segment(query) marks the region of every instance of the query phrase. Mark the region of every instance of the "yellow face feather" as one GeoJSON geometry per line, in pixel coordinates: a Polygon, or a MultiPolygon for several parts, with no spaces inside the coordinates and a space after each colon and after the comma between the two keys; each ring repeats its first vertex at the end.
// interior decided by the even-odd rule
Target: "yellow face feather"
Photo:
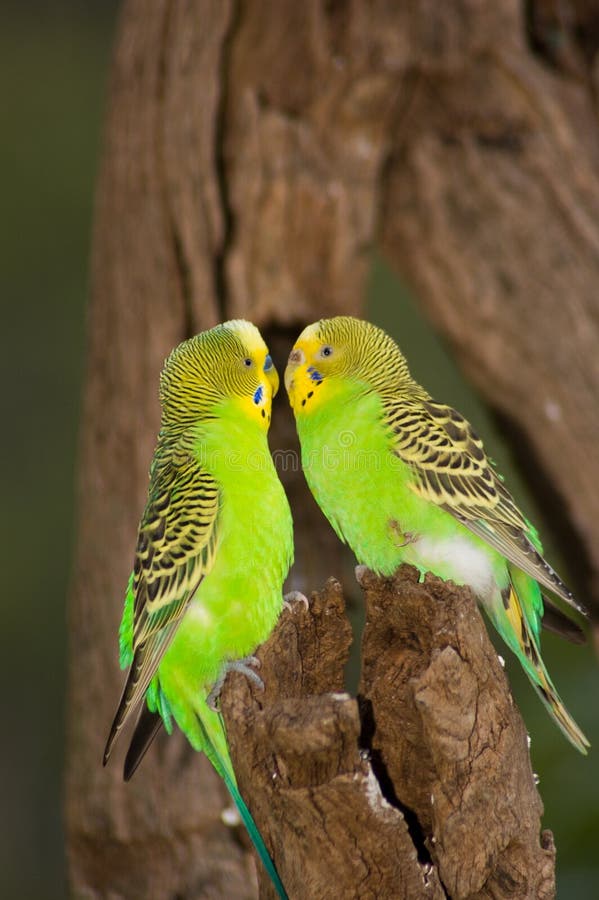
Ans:
{"type": "Polygon", "coordinates": [[[322,356],[324,346],[319,334],[319,321],[303,329],[290,354],[284,377],[287,391],[291,405],[296,415],[301,414],[307,405],[310,412],[322,401],[322,389],[325,383],[324,378],[327,366],[327,357],[322,356]]]}
{"type": "Polygon", "coordinates": [[[300,335],[291,352],[285,374],[285,382],[291,405],[296,416],[311,412],[335,391],[335,386],[345,379],[367,384],[369,389],[382,391],[390,388],[397,389],[402,383],[414,386],[405,359],[392,339],[381,329],[368,322],[346,316],[340,316],[329,319],[323,319],[306,327],[300,335]]]}
{"type": "Polygon", "coordinates": [[[176,347],[167,359],[161,376],[160,391],[163,425],[184,427],[209,415],[219,403],[226,399],[233,399],[243,415],[267,430],[270,422],[272,399],[278,390],[279,378],[260,333],[254,325],[244,320],[232,320],[193,337],[176,347]]]}
{"type": "Polygon", "coordinates": [[[258,329],[252,324],[244,320],[233,320],[225,324],[242,340],[247,352],[242,363],[250,391],[241,395],[237,400],[240,410],[250,419],[256,420],[264,430],[268,430],[271,418],[272,401],[279,388],[279,376],[270,356],[266,345],[258,329]],[[251,367],[247,365],[249,359],[252,363],[251,367]]]}

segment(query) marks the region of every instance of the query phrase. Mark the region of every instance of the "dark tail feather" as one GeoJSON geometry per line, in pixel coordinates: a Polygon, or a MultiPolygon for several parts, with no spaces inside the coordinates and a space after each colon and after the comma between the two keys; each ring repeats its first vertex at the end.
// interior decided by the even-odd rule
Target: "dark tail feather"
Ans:
{"type": "Polygon", "coordinates": [[[110,756],[113,745],[131,710],[132,702],[136,687],[139,681],[142,667],[143,658],[143,654],[139,650],[135,656],[128,675],[110,731],[106,744],[103,757],[103,765],[106,765],[110,756]]]}
{"type": "Polygon", "coordinates": [[[123,777],[126,782],[130,780],[161,727],[163,723],[159,714],[151,711],[144,705],[142,709],[135,728],[125,760],[123,777]]]}
{"type": "Polygon", "coordinates": [[[576,622],[575,622],[559,609],[551,600],[544,596],[544,613],[542,621],[543,628],[577,645],[582,645],[587,643],[587,637],[582,627],[576,622]]]}

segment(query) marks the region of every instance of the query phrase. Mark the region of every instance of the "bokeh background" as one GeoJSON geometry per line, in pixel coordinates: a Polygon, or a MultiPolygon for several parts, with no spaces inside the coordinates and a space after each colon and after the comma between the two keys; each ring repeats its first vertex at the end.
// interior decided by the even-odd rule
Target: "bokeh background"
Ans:
{"type": "Polygon", "coordinates": [[[0,172],[3,176],[1,225],[2,367],[2,500],[3,599],[2,604],[2,740],[0,744],[1,799],[0,804],[0,898],[61,898],[67,896],[61,818],[67,633],[66,598],[74,539],[74,471],[84,352],[84,325],[88,283],[87,278],[94,182],[98,162],[105,87],[118,5],[112,0],[51,0],[18,0],[2,4],[0,15],[0,80],[3,86],[0,172]]]}
{"type": "MultiPolygon", "coordinates": [[[[101,129],[111,49],[118,9],[115,0],[5,2],[0,21],[0,70],[4,92],[0,171],[3,175],[2,255],[3,343],[3,533],[2,702],[0,898],[59,898],[67,896],[61,811],[68,623],[66,602],[75,534],[75,474],[78,420],[85,351],[85,318],[94,185],[101,144],[101,129]]],[[[506,660],[513,689],[532,736],[532,756],[545,806],[545,825],[553,830],[558,850],[558,897],[571,900],[599,897],[599,766],[596,753],[584,760],[560,737],[518,668],[506,660]]],[[[447,352],[420,315],[417,301],[381,258],[374,256],[368,295],[369,317],[396,335],[407,354],[414,374],[435,395],[457,406],[474,422],[527,514],[539,524],[551,559],[567,577],[566,552],[551,542],[551,522],[545,522],[515,467],[499,425],[461,377],[447,352]]],[[[572,647],[547,634],[543,654],[572,713],[599,749],[599,671],[591,650],[572,647]]]]}

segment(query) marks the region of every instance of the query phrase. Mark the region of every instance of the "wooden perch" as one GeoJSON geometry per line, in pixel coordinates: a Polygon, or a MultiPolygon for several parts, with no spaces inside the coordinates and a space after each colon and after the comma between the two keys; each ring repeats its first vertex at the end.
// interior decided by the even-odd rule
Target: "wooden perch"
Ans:
{"type": "MultiPolygon", "coordinates": [[[[343,673],[351,639],[341,587],[333,578],[311,599],[309,611],[301,603],[284,612],[276,630],[260,651],[264,693],[236,674],[228,678],[221,699],[239,784],[271,851],[290,898],[388,897],[399,898],[553,898],[555,853],[551,832],[539,832],[542,807],[529,761],[526,730],[471,592],[429,575],[421,585],[414,569],[404,565],[393,579],[379,579],[361,567],[357,571],[366,599],[366,624],[362,640],[362,672],[358,699],[343,692],[343,673]]],[[[273,897],[272,889],[260,871],[261,897],[273,897]]]]}

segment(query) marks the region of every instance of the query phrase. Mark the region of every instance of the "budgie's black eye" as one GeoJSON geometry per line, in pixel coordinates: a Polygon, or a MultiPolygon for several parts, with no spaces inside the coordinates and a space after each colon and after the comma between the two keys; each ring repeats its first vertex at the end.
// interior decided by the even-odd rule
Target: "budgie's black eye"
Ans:
{"type": "Polygon", "coordinates": [[[243,365],[248,368],[251,367],[253,362],[251,358],[247,357],[243,360],[243,365]]]}
{"type": "Polygon", "coordinates": [[[321,349],[320,351],[320,355],[325,358],[332,356],[333,352],[333,347],[329,345],[324,345],[321,349]]]}

